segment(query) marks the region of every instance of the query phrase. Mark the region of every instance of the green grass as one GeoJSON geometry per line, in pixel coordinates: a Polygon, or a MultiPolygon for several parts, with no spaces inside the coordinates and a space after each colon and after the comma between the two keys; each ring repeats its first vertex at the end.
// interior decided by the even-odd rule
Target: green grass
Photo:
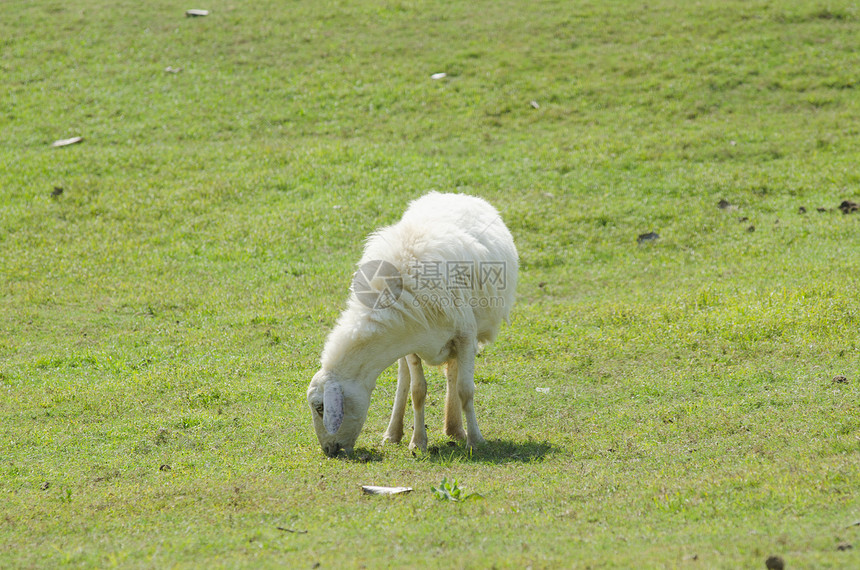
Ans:
{"type": "Polygon", "coordinates": [[[789,568],[849,568],[860,562],[860,424],[860,213],[842,215],[840,201],[860,199],[860,11],[855,2],[505,1],[208,2],[209,17],[191,19],[174,2],[5,2],[0,28],[0,567],[260,567],[761,568],[769,554],[781,555],[789,568]],[[440,435],[444,381],[438,370],[428,372],[430,453],[414,457],[405,447],[379,445],[393,398],[395,372],[381,375],[355,459],[327,460],[316,443],[304,394],[328,331],[344,305],[352,269],[368,232],[399,217],[408,201],[432,189],[480,194],[500,209],[521,250],[521,284],[512,322],[478,360],[477,409],[487,445],[470,453],[440,435]],[[483,500],[442,503],[431,490],[445,478],[483,500]],[[411,495],[363,497],[360,485],[410,485],[411,495]],[[83,135],[80,145],[51,149],[53,140],[83,135]],[[661,239],[637,245],[637,235],[652,231],[661,239]]]}

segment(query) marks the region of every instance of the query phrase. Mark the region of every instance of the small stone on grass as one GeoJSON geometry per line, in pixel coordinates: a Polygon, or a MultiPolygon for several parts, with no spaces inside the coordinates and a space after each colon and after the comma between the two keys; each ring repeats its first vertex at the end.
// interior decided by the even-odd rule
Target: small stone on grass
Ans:
{"type": "Polygon", "coordinates": [[[362,487],[363,493],[369,495],[397,495],[410,493],[413,489],[409,487],[394,487],[372,486],[366,485],[362,487]]]}
{"type": "Polygon", "coordinates": [[[52,143],[52,147],[58,148],[72,145],[80,143],[83,141],[83,137],[77,136],[69,138],[57,140],[52,143]]]}

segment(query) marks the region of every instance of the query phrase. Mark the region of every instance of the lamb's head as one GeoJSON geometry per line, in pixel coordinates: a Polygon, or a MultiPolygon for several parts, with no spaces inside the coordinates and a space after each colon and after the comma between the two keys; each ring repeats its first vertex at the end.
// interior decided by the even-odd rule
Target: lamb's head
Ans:
{"type": "Polygon", "coordinates": [[[339,378],[336,374],[330,371],[321,370],[314,375],[308,389],[307,398],[310,406],[316,433],[321,446],[326,455],[333,457],[343,450],[350,454],[366,419],[370,401],[370,392],[360,383],[339,378]]]}

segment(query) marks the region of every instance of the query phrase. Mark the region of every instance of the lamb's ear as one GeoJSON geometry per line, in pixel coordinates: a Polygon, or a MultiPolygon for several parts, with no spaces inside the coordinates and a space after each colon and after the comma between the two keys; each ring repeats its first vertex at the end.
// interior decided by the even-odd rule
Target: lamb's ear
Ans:
{"type": "Polygon", "coordinates": [[[343,421],[344,416],[343,403],[343,394],[341,386],[333,380],[329,380],[326,384],[324,392],[324,404],[323,423],[328,433],[333,435],[338,431],[343,421]]]}

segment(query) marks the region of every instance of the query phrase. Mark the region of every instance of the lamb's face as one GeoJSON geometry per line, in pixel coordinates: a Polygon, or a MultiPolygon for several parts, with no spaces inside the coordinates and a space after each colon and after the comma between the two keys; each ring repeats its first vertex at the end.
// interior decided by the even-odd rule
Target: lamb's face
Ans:
{"type": "Polygon", "coordinates": [[[313,377],[308,389],[307,398],[310,406],[316,433],[321,446],[326,455],[334,457],[343,449],[350,455],[366,418],[370,401],[370,395],[359,383],[340,380],[333,372],[321,370],[313,377]]]}

